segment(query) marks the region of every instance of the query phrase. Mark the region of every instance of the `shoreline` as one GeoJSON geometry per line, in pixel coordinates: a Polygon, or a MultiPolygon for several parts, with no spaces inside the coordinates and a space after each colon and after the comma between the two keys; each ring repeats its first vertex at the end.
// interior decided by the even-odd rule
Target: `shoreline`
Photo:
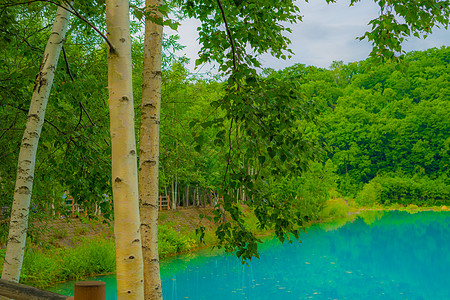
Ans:
{"type": "MultiPolygon", "coordinates": [[[[334,216],[308,222],[302,229],[306,229],[314,225],[328,223],[333,227],[339,222],[339,227],[344,226],[347,222],[355,220],[364,212],[381,211],[404,211],[411,213],[430,211],[439,212],[444,211],[448,212],[450,210],[446,206],[440,207],[418,207],[414,205],[406,207],[383,207],[379,206],[373,207],[354,207],[348,206],[348,210],[344,216],[334,216]]],[[[198,240],[195,236],[194,224],[193,220],[186,220],[174,231],[176,235],[188,242],[190,246],[182,251],[167,252],[159,257],[161,261],[172,258],[176,256],[212,248],[218,245],[215,239],[214,231],[215,227],[208,223],[207,231],[204,244],[200,244],[198,240]]],[[[110,248],[113,243],[113,237],[105,235],[95,235],[89,238],[82,239],[71,246],[66,245],[63,247],[51,246],[47,249],[39,247],[31,252],[39,252],[39,255],[51,255],[55,253],[70,255],[71,251],[75,249],[84,247],[89,248],[86,244],[92,243],[95,247],[99,247],[104,243],[108,243],[110,248]]],[[[66,277],[61,280],[51,281],[44,281],[37,278],[34,280],[29,276],[34,277],[35,274],[28,274],[23,281],[27,284],[41,288],[47,288],[66,281],[78,280],[90,277],[110,275],[116,273],[110,269],[105,272],[95,272],[76,275],[76,278],[66,277]]],[[[274,230],[269,230],[261,231],[256,228],[255,237],[263,239],[268,238],[274,234],[274,230]]],[[[166,217],[168,221],[160,223],[160,226],[172,226],[176,219],[166,217]]],[[[170,212],[166,212],[162,214],[185,215],[188,209],[184,209],[183,212],[176,211],[170,212]]],[[[114,253],[114,249],[107,249],[111,262],[113,259],[114,253]]],[[[51,258],[55,261],[61,257],[55,256],[51,258]]],[[[0,250],[0,259],[4,250],[0,250]]],[[[194,208],[191,212],[196,210],[194,208]]]]}

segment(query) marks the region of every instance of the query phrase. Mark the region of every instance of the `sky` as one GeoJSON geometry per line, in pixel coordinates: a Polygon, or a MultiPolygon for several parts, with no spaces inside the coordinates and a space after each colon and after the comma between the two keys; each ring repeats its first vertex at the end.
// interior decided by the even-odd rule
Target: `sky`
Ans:
{"type": "MultiPolygon", "coordinates": [[[[309,0],[309,4],[304,1],[297,1],[304,21],[291,25],[292,33],[288,35],[292,43],[290,47],[295,55],[289,60],[279,60],[268,55],[261,56],[260,60],[265,68],[281,69],[299,63],[325,68],[329,67],[333,61],[342,61],[346,63],[363,60],[367,58],[371,50],[371,44],[366,40],[360,41],[356,39],[370,29],[368,22],[379,15],[379,7],[371,0],[364,0],[349,8],[350,0],[342,0],[332,4],[327,4],[325,0],[309,0]]],[[[198,20],[190,19],[182,21],[177,32],[167,30],[166,33],[171,34],[177,33],[180,37],[180,43],[187,47],[177,55],[185,54],[190,60],[189,69],[193,72],[205,73],[214,67],[210,65],[201,66],[195,70],[194,65],[200,47],[196,30],[200,23],[198,20]]],[[[425,50],[433,47],[450,46],[450,30],[435,29],[435,31],[425,39],[419,39],[411,36],[403,45],[404,51],[425,50]]]]}

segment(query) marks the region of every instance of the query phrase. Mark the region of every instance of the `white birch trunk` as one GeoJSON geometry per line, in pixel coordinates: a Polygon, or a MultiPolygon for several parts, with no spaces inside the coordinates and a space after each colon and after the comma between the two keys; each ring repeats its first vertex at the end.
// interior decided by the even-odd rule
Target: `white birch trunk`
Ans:
{"type": "MultiPolygon", "coordinates": [[[[143,77],[140,140],[139,183],[142,249],[144,260],[144,299],[149,300],[162,299],[162,293],[159,263],[158,242],[158,202],[159,180],[159,140],[161,93],[161,60],[163,27],[152,22],[146,18],[145,25],[145,32],[143,62],[143,77]]],[[[146,7],[152,8],[154,13],[160,18],[163,16],[155,9],[162,5],[162,0],[146,0],[146,7]]]]}
{"type": "Polygon", "coordinates": [[[172,179],[172,209],[176,210],[177,208],[177,202],[175,188],[175,182],[173,178],[172,179]]]}
{"type": "Polygon", "coordinates": [[[132,86],[131,40],[129,16],[129,4],[127,0],[107,0],[106,5],[106,16],[108,37],[115,49],[108,51],[108,79],[111,141],[112,147],[112,183],[114,207],[114,221],[116,252],[117,300],[129,299],[143,299],[143,267],[141,243],[139,209],[137,163],[134,124],[134,112],[132,86]]]}
{"type": "Polygon", "coordinates": [[[29,209],[30,205],[34,177],[36,154],[40,136],[45,117],[45,112],[55,73],[61,49],[65,41],[65,37],[68,26],[69,16],[68,11],[61,7],[58,7],[52,30],[45,49],[43,59],[35,84],[23,137],[19,154],[16,183],[12,208],[7,247],[2,274],[2,279],[19,282],[23,260],[28,226],[29,209]]]}

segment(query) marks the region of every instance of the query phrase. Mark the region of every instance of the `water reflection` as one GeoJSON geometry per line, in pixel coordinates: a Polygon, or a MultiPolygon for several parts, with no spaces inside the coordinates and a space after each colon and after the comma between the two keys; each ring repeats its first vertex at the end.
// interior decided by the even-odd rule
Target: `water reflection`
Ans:
{"type": "Polygon", "coordinates": [[[424,212],[411,215],[405,212],[380,212],[373,211],[331,224],[320,224],[307,229],[308,233],[302,235],[302,243],[282,244],[273,239],[267,240],[261,250],[261,259],[252,261],[249,266],[243,265],[235,257],[208,250],[167,260],[161,264],[163,291],[165,300],[186,299],[262,299],[434,299],[450,299],[450,278],[447,273],[450,266],[450,212],[424,212]]]}

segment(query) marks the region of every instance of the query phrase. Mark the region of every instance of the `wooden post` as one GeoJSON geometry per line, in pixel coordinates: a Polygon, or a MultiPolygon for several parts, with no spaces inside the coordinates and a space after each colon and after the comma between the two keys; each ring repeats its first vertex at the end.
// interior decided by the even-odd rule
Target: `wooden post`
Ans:
{"type": "Polygon", "coordinates": [[[74,300],[106,300],[106,284],[105,282],[97,281],[84,281],[80,282],[76,282],[75,287],[74,300]]]}

